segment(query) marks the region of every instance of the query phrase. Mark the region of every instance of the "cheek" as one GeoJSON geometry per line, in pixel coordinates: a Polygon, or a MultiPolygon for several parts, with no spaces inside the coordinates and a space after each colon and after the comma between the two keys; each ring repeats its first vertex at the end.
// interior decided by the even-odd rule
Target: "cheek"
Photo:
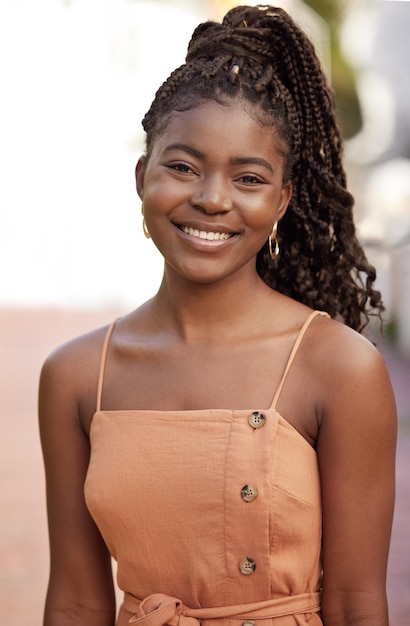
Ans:
{"type": "Polygon", "coordinates": [[[248,225],[256,230],[264,230],[269,234],[273,225],[277,218],[278,198],[273,195],[268,197],[262,202],[255,203],[249,206],[247,213],[247,220],[248,225]]]}
{"type": "Polygon", "coordinates": [[[143,194],[144,204],[151,205],[153,210],[157,210],[157,208],[162,211],[165,205],[171,206],[177,201],[181,201],[186,198],[187,194],[189,195],[189,185],[183,184],[179,181],[174,179],[168,172],[154,170],[148,171],[145,178],[144,185],[144,192],[143,194]]]}
{"type": "Polygon", "coordinates": [[[169,190],[165,190],[161,184],[157,183],[153,183],[146,187],[143,195],[144,213],[147,221],[153,220],[158,215],[162,215],[166,213],[168,208],[172,205],[172,195],[169,190]]]}

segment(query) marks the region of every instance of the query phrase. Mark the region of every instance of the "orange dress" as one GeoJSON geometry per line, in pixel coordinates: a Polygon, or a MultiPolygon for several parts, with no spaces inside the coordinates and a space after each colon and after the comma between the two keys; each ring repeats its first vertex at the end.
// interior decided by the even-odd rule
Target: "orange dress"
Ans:
{"type": "Polygon", "coordinates": [[[91,424],[91,456],[85,486],[86,503],[112,555],[118,562],[118,585],[124,592],[124,600],[116,622],[117,626],[139,623],[143,626],[253,626],[320,625],[321,549],[321,496],[317,455],[312,447],[275,409],[288,372],[304,334],[317,312],[312,312],[299,333],[270,408],[252,407],[248,410],[213,409],[209,410],[163,411],[131,410],[109,411],[100,410],[106,354],[112,327],[108,331],[102,354],[96,411],[91,424]]]}

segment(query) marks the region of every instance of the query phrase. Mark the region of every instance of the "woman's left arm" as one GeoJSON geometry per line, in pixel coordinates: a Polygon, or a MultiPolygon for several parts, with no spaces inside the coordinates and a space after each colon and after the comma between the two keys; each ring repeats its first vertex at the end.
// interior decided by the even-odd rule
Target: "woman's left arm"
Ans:
{"type": "Polygon", "coordinates": [[[345,329],[336,351],[330,349],[321,367],[325,389],[321,411],[321,422],[317,446],[321,478],[323,509],[323,580],[322,613],[325,626],[389,626],[386,593],[386,573],[394,504],[395,456],[397,428],[396,408],[390,380],[384,362],[376,349],[363,338],[345,329]]]}

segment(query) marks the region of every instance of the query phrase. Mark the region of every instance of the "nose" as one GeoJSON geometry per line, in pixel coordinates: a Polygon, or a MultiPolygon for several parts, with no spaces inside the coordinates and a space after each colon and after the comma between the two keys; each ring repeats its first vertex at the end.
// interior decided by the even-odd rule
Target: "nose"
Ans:
{"type": "Polygon", "coordinates": [[[209,214],[224,213],[230,211],[233,207],[232,199],[226,185],[222,181],[218,181],[213,179],[213,180],[202,181],[202,182],[191,197],[191,205],[195,208],[209,214]]]}

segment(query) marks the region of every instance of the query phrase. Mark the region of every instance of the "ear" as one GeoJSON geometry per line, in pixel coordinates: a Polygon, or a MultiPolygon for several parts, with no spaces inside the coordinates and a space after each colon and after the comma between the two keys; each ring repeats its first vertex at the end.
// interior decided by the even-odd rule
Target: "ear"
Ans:
{"type": "Polygon", "coordinates": [[[281,196],[277,212],[277,221],[281,220],[285,214],[288,206],[292,197],[292,184],[289,180],[282,188],[281,192],[281,196]]]}
{"type": "Polygon", "coordinates": [[[137,192],[141,200],[143,200],[144,178],[145,177],[146,165],[147,160],[145,154],[139,158],[135,170],[136,186],[137,192]]]}

